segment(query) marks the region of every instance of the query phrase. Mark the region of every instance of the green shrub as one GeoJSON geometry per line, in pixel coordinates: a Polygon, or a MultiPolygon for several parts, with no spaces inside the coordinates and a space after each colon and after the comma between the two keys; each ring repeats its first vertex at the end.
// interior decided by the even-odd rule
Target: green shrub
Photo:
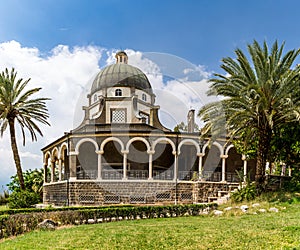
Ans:
{"type": "Polygon", "coordinates": [[[39,203],[40,201],[40,197],[38,193],[27,191],[26,190],[24,191],[13,192],[8,199],[8,204],[9,208],[17,209],[18,208],[28,208],[35,204],[39,203]]]}
{"type": "Polygon", "coordinates": [[[237,202],[241,202],[246,200],[248,201],[253,200],[256,198],[257,194],[256,185],[253,183],[247,183],[246,186],[243,187],[237,190],[231,194],[231,197],[233,201],[237,202]]]}
{"type": "Polygon", "coordinates": [[[106,222],[112,221],[112,219],[116,220],[123,219],[136,219],[137,217],[144,218],[158,218],[176,216],[182,216],[191,215],[189,216],[199,215],[205,208],[217,206],[214,204],[198,204],[196,205],[156,206],[145,206],[131,207],[127,206],[111,207],[85,208],[80,208],[76,210],[72,208],[68,210],[52,209],[36,210],[38,209],[11,209],[9,214],[0,215],[0,238],[24,233],[36,229],[37,224],[41,222],[45,219],[51,219],[57,222],[61,225],[87,224],[89,219],[94,219],[94,223],[98,223],[99,221],[106,222]],[[21,211],[24,213],[19,213],[21,211]]]}
{"type": "Polygon", "coordinates": [[[300,167],[298,166],[292,166],[292,177],[289,181],[284,183],[284,189],[290,192],[299,192],[300,190],[300,167]]]}

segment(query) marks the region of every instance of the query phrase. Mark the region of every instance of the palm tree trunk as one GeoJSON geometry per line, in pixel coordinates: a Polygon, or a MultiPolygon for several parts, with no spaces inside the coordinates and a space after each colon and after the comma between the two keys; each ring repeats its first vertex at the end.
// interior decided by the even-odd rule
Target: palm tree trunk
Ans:
{"type": "Polygon", "coordinates": [[[263,184],[263,183],[265,179],[265,169],[268,156],[271,142],[271,130],[269,129],[265,129],[267,130],[262,131],[259,136],[258,147],[257,157],[256,170],[256,174],[255,179],[257,184],[259,185],[263,184]]]}
{"type": "Polygon", "coordinates": [[[23,175],[21,165],[21,163],[18,150],[15,133],[14,119],[10,119],[9,121],[9,125],[11,141],[11,146],[13,153],[13,155],[17,172],[18,179],[19,179],[21,191],[26,189],[25,187],[23,175]]]}

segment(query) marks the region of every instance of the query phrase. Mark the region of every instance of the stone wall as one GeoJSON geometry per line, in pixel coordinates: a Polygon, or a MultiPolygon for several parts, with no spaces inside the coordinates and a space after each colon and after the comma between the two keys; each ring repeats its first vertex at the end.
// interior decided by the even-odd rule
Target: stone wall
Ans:
{"type": "Polygon", "coordinates": [[[175,199],[177,204],[184,204],[206,202],[213,201],[223,193],[229,192],[237,186],[231,183],[230,184],[214,182],[178,182],[177,184],[174,182],[150,181],[121,181],[115,182],[79,181],[65,182],[67,181],[49,184],[44,185],[44,204],[65,205],[94,205],[127,204],[175,204],[175,199]]]}

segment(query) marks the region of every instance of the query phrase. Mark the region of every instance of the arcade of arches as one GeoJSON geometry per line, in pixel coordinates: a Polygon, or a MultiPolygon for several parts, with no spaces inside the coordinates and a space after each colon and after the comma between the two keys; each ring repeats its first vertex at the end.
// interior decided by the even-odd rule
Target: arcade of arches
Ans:
{"type": "Polygon", "coordinates": [[[50,183],[62,181],[70,178],[70,180],[152,180],[173,181],[177,180],[194,181],[239,182],[236,170],[245,173],[254,173],[253,168],[256,166],[254,161],[247,161],[245,158],[238,154],[232,144],[228,146],[222,146],[222,141],[213,142],[211,146],[207,140],[201,147],[198,137],[182,138],[179,134],[174,137],[148,137],[147,139],[139,136],[129,138],[128,136],[120,137],[101,137],[79,138],[71,140],[65,140],[75,142],[69,145],[65,142],[50,149],[44,154],[45,183],[50,183]]]}

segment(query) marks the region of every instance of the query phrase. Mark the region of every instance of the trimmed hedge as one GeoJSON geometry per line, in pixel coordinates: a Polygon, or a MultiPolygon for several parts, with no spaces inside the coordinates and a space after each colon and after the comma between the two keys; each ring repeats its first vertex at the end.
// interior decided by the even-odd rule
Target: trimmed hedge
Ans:
{"type": "Polygon", "coordinates": [[[30,210],[30,214],[28,209],[22,209],[24,213],[18,213],[4,214],[0,215],[0,238],[21,234],[36,229],[37,225],[45,219],[50,219],[55,221],[62,225],[76,225],[92,223],[99,223],[120,220],[132,220],[137,219],[174,217],[185,216],[193,216],[200,215],[204,209],[210,208],[214,208],[217,204],[194,204],[192,205],[181,205],[159,206],[144,206],[134,207],[130,206],[114,207],[80,208],[70,208],[62,210],[56,209],[51,210],[47,209],[40,209],[37,211],[30,210]]]}
{"type": "MultiPolygon", "coordinates": [[[[14,209],[10,209],[0,210],[0,216],[3,215],[9,214],[10,215],[15,214],[26,213],[43,212],[48,211],[46,212],[61,211],[77,210],[96,209],[100,209],[109,208],[120,207],[121,205],[117,206],[104,206],[98,207],[100,206],[76,207],[65,207],[57,208],[53,207],[39,208],[28,208],[14,209]]],[[[133,207],[133,205],[122,205],[122,207],[133,207]]]]}

